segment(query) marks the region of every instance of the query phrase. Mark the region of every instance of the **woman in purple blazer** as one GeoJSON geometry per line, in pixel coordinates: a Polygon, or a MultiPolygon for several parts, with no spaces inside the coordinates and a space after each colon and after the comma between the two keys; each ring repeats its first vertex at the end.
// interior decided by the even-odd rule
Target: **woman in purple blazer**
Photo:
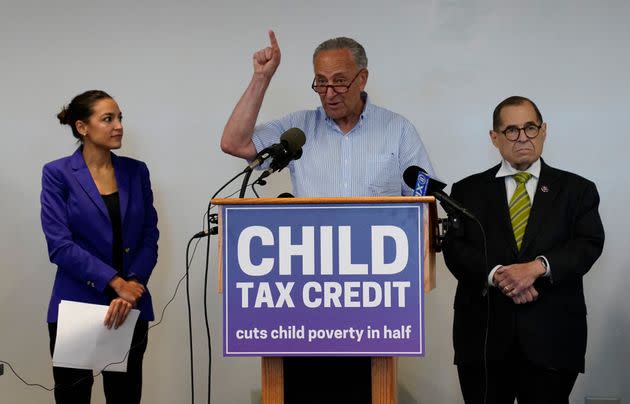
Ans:
{"type": "MultiPolygon", "coordinates": [[[[41,219],[51,262],[58,265],[47,315],[51,355],[54,350],[57,326],[58,305],[62,299],[110,306],[103,323],[109,328],[121,326],[132,308],[140,309],[140,317],[135,329],[126,373],[103,371],[103,382],[107,403],[140,403],[142,376],[142,362],[147,343],[148,322],[154,319],[151,297],[146,286],[157,260],[157,213],[153,206],[153,198],[147,165],[140,161],[115,155],[112,151],[121,147],[123,134],[122,115],[116,102],[104,91],[92,90],[78,95],[57,115],[61,124],[71,126],[72,134],[81,142],[74,154],[46,164],[43,169],[41,200],[41,219]]],[[[52,367],[56,386],[55,397],[57,403],[90,403],[93,380],[91,370],[52,367]]]]}

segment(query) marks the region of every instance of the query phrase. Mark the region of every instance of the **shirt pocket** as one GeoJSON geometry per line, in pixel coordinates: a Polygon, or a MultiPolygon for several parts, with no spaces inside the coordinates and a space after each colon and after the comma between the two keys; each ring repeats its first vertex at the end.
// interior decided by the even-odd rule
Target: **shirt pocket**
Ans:
{"type": "Polygon", "coordinates": [[[371,157],[366,160],[366,165],[365,169],[366,175],[366,184],[372,195],[379,196],[385,196],[389,195],[398,196],[401,194],[401,181],[397,156],[393,153],[381,154],[371,157]]]}

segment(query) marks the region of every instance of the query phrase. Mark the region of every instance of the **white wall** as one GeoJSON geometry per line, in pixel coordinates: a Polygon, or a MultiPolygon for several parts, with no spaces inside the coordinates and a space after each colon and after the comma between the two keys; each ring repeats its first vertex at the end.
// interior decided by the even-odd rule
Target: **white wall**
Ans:
{"type": "MultiPolygon", "coordinates": [[[[112,1],[95,3],[75,0],[2,0],[0,10],[0,186],[3,194],[0,204],[0,359],[11,362],[26,380],[52,386],[45,313],[55,268],[48,261],[39,221],[40,169],[45,162],[71,153],[75,146],[67,127],[61,127],[54,118],[60,107],[83,89],[106,89],[118,100],[125,116],[125,140],[121,153],[146,160],[151,170],[161,233],[159,262],[150,285],[159,314],[184,270],[184,249],[188,236],[200,230],[207,198],[244,164],[219,152],[218,144],[223,125],[251,75],[251,53],[267,44],[266,29],[275,28],[282,50],[282,61],[261,112],[261,121],[293,110],[314,107],[319,101],[310,88],[312,50],[319,42],[332,36],[349,35],[363,43],[368,53],[370,76],[367,88],[373,101],[409,117],[421,132],[440,177],[449,183],[495,164],[499,159],[488,138],[492,110],[501,99],[517,93],[536,100],[549,126],[544,156],[549,164],[582,174],[598,183],[602,202],[600,209],[607,235],[604,253],[585,279],[590,326],[586,373],[578,378],[571,403],[582,403],[584,395],[616,395],[630,402],[628,338],[630,334],[627,229],[628,173],[623,167],[630,149],[629,77],[630,3],[623,1],[408,0],[391,3],[380,1],[262,1],[112,1]]],[[[450,336],[455,281],[438,257],[438,288],[426,298],[427,357],[399,360],[400,403],[461,403],[450,336]]],[[[145,365],[145,403],[187,402],[189,387],[185,300],[181,290],[161,325],[152,330],[145,365]]],[[[216,292],[216,266],[211,267],[209,300],[213,343],[213,403],[256,403],[259,399],[259,360],[222,358],[221,301],[216,292]]],[[[196,361],[196,394],[205,397],[205,343],[202,317],[203,251],[199,250],[192,271],[196,361]]],[[[0,403],[52,403],[52,394],[25,386],[6,370],[0,378],[0,403]]],[[[286,176],[274,177],[264,194],[271,196],[291,189],[286,176]]],[[[94,403],[103,403],[101,388],[96,388],[94,403]]],[[[216,262],[216,240],[212,240],[211,261],[216,262]]]]}

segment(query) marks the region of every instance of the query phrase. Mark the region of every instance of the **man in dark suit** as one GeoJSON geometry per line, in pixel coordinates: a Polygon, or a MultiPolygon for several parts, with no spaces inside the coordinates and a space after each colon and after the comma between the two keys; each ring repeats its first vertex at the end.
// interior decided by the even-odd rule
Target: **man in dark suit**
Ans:
{"type": "Polygon", "coordinates": [[[502,101],[495,109],[490,139],[503,158],[500,164],[484,172],[470,176],[454,184],[451,195],[478,218],[479,222],[464,220],[458,229],[449,228],[444,245],[445,263],[458,281],[454,307],[453,342],[461,389],[466,403],[513,404],[516,397],[519,404],[567,403],[578,373],[583,372],[587,332],[585,303],[582,278],[601,254],[604,241],[604,231],[598,211],[599,197],[594,183],[577,175],[550,167],[541,158],[547,127],[536,105],[527,98],[515,96],[502,101]]]}

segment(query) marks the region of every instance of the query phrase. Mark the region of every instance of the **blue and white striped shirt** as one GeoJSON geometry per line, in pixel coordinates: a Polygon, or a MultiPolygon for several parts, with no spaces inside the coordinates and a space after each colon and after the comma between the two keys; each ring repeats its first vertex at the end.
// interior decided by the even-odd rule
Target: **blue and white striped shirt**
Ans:
{"type": "Polygon", "coordinates": [[[434,174],[427,152],[414,126],[402,116],[386,109],[371,104],[364,93],[366,105],[357,124],[351,131],[344,135],[335,122],[327,116],[323,108],[294,112],[280,119],[257,125],[253,134],[253,142],[257,151],[278,142],[282,133],[294,126],[304,131],[306,138],[302,157],[298,160],[292,161],[289,166],[294,196],[299,197],[361,196],[384,196],[411,195],[414,191],[404,183],[402,176],[405,169],[413,164],[425,169],[430,175],[434,174]]]}

